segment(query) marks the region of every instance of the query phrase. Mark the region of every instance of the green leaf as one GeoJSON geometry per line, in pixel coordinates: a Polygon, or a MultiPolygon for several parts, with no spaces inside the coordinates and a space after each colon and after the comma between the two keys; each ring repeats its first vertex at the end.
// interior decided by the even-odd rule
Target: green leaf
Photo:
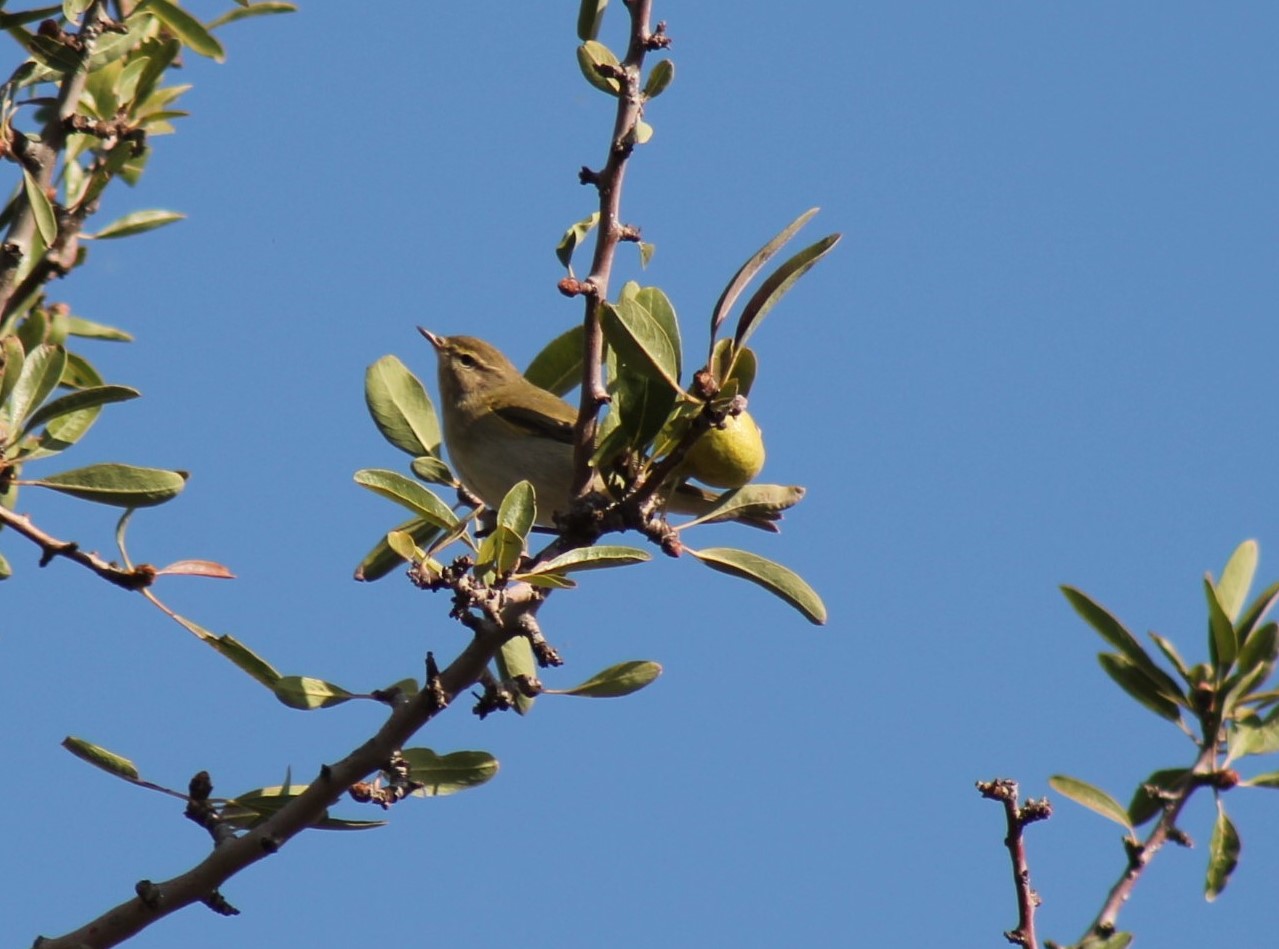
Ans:
{"type": "Polygon", "coordinates": [[[610,462],[626,446],[642,448],[661,432],[675,402],[676,395],[665,380],[651,377],[626,366],[618,366],[615,354],[609,353],[610,379],[609,392],[612,404],[608,418],[616,419],[618,430],[609,441],[606,452],[604,439],[599,440],[600,458],[605,462],[610,462]]]}
{"type": "Polygon", "coordinates": [[[49,199],[44,190],[34,176],[24,166],[23,171],[25,194],[32,211],[38,232],[46,247],[51,247],[57,238],[58,228],[56,215],[49,199]]]}
{"type": "Polygon", "coordinates": [[[1071,949],[1128,949],[1133,940],[1133,934],[1126,932],[1116,932],[1100,942],[1095,941],[1082,943],[1071,949]]]}
{"type": "Polygon", "coordinates": [[[62,376],[61,384],[73,388],[85,388],[107,384],[91,363],[75,352],[67,352],[67,363],[62,376]]]}
{"type": "Polygon", "coordinates": [[[1107,674],[1127,693],[1141,704],[1162,717],[1174,722],[1180,720],[1180,713],[1178,703],[1161,692],[1158,684],[1152,681],[1145,673],[1122,656],[1110,653],[1102,653],[1098,657],[1100,663],[1107,674]]]}
{"type": "Polygon", "coordinates": [[[525,480],[517,483],[508,491],[500,505],[497,515],[497,525],[506,528],[519,538],[522,545],[536,520],[536,505],[534,489],[529,481],[525,480]]]}
{"type": "Polygon", "coordinates": [[[1218,814],[1214,826],[1209,848],[1209,863],[1205,883],[1205,898],[1210,902],[1214,901],[1226,887],[1231,874],[1237,866],[1241,847],[1241,842],[1236,829],[1226,813],[1219,797],[1217,803],[1218,814]]]}
{"type": "Polygon", "coordinates": [[[9,579],[12,575],[12,569],[6,558],[0,553],[0,581],[9,579]]]}
{"type": "Polygon", "coordinates": [[[646,550],[625,546],[602,545],[598,546],[575,548],[537,565],[534,569],[520,575],[520,579],[541,574],[560,573],[607,568],[633,564],[651,560],[651,556],[646,550]]]}
{"type": "Polygon", "coordinates": [[[133,782],[140,781],[140,775],[136,767],[130,760],[82,739],[69,736],[62,741],[62,746],[77,757],[109,773],[133,782]]]}
{"type": "Polygon", "coordinates": [[[409,562],[415,562],[422,556],[422,552],[408,531],[398,530],[391,530],[386,536],[387,545],[402,559],[409,562]]]}
{"type": "Polygon", "coordinates": [[[354,480],[362,486],[409,509],[422,518],[446,530],[452,529],[458,521],[448,505],[432,492],[418,483],[396,472],[383,469],[363,469],[355,473],[354,480]]]}
{"type": "Polygon", "coordinates": [[[166,0],[144,0],[137,9],[146,9],[158,17],[183,44],[198,54],[219,62],[225,61],[225,52],[221,44],[207,29],[203,24],[184,9],[166,0]]]}
{"type": "Polygon", "coordinates": [[[614,304],[604,303],[601,307],[601,322],[607,341],[616,351],[625,366],[647,377],[663,380],[677,392],[681,391],[678,379],[679,371],[679,358],[667,333],[642,305],[633,300],[623,299],[614,304]]]}
{"type": "Polygon", "coordinates": [[[278,699],[288,707],[303,710],[332,707],[344,703],[352,698],[353,694],[339,686],[316,678],[301,676],[284,676],[274,681],[271,687],[278,699]]]}
{"type": "Polygon", "coordinates": [[[819,208],[812,208],[801,215],[762,247],[742,265],[722,293],[713,310],[710,335],[713,340],[742,291],[778,250],[783,246],[818,212],[819,208]]]}
{"type": "Polygon", "coordinates": [[[1229,559],[1222,573],[1221,578],[1215,585],[1217,596],[1223,610],[1232,623],[1237,619],[1244,604],[1253,581],[1258,562],[1258,546],[1256,540],[1246,540],[1238,546],[1229,559]]]}
{"type": "Polygon", "coordinates": [[[437,415],[421,381],[394,355],[386,355],[367,368],[365,379],[365,396],[366,404],[375,424],[385,439],[394,446],[414,457],[438,455],[441,438],[437,415]]]}
{"type": "Polygon", "coordinates": [[[1149,636],[1183,679],[1189,682],[1190,677],[1188,668],[1171,642],[1165,638],[1153,632],[1148,632],[1149,636]]]}
{"type": "Polygon", "coordinates": [[[428,748],[407,748],[401,752],[409,766],[409,779],[424,786],[413,794],[422,797],[444,796],[481,785],[492,779],[499,770],[499,763],[492,755],[482,751],[460,751],[440,756],[428,748]]]}
{"type": "Polygon", "coordinates": [[[581,0],[579,10],[577,24],[577,32],[578,38],[584,41],[593,40],[597,37],[608,0],[581,0]]]}
{"type": "Polygon", "coordinates": [[[443,532],[442,528],[432,522],[418,518],[413,518],[401,524],[382,538],[362,560],[355,570],[354,577],[357,581],[370,582],[384,577],[403,563],[402,557],[390,547],[388,539],[391,533],[407,533],[419,546],[426,546],[443,532]]]}
{"type": "MultiPolygon", "coordinates": [[[[525,539],[504,525],[498,525],[481,543],[477,556],[476,568],[477,576],[483,576],[486,570],[491,569],[494,575],[504,575],[510,572],[518,563],[525,549],[525,539]]],[[[485,577],[487,583],[492,577],[485,577]]]]}
{"type": "Polygon", "coordinates": [[[768,312],[808,270],[831,250],[842,237],[838,234],[831,234],[797,253],[783,264],[765,280],[744,307],[734,337],[735,348],[742,348],[768,312]]]}
{"type": "Polygon", "coordinates": [[[433,456],[423,456],[414,459],[411,463],[410,467],[414,475],[421,480],[432,483],[448,486],[456,485],[457,481],[448,465],[440,458],[433,456]]]}
{"type": "Polygon", "coordinates": [[[668,59],[663,59],[656,64],[651,71],[643,91],[646,96],[651,99],[656,97],[665,91],[674,77],[675,71],[674,63],[668,59]]]}
{"type": "MultiPolygon", "coordinates": [[[[529,640],[523,636],[517,636],[504,643],[495,658],[500,677],[506,681],[521,675],[536,679],[538,668],[529,640]]],[[[521,715],[525,715],[533,707],[534,699],[515,692],[516,711],[521,715]]]]}
{"type": "MultiPolygon", "coordinates": [[[[28,23],[58,15],[62,10],[61,3],[11,13],[0,14],[0,29],[8,30],[28,23]]],[[[20,78],[18,82],[24,81],[20,78]]],[[[11,78],[11,82],[15,80],[11,78]]]]}
{"type": "Polygon", "coordinates": [[[1106,641],[1119,650],[1122,655],[1160,686],[1160,690],[1169,696],[1181,694],[1176,684],[1151,658],[1132,634],[1109,612],[1086,594],[1074,587],[1063,585],[1061,590],[1077,613],[1095,629],[1106,641]]]}
{"type": "Polygon", "coordinates": [[[146,507],[158,505],[169,501],[182,491],[189,476],[187,472],[134,466],[115,463],[103,463],[75,469],[25,483],[52,489],[91,502],[122,507],[146,507]]]}
{"type": "Polygon", "coordinates": [[[134,338],[130,333],[114,327],[94,322],[75,316],[68,316],[67,321],[69,335],[85,338],[91,338],[109,341],[131,342],[134,338]]]}
{"type": "Polygon", "coordinates": [[[247,3],[241,6],[234,8],[210,21],[207,25],[208,30],[213,30],[229,23],[250,17],[263,15],[280,14],[296,12],[298,8],[296,4],[289,2],[260,2],[256,3],[247,3]]]}
{"type": "MultiPolygon", "coordinates": [[[[0,338],[0,408],[5,406],[11,393],[16,387],[22,375],[25,361],[25,351],[22,343],[16,335],[7,335],[0,338]]],[[[21,424],[21,419],[14,418],[11,404],[8,411],[12,424],[21,424]]],[[[32,396],[28,395],[23,400],[29,402],[32,396]]]]}
{"type": "Polygon", "coordinates": [[[584,330],[581,324],[577,324],[551,341],[531,362],[524,374],[527,380],[542,388],[562,396],[580,384],[582,376],[582,363],[584,330]]]}
{"type": "MultiPolygon", "coordinates": [[[[274,689],[274,684],[282,678],[281,674],[268,662],[246,646],[228,634],[218,636],[205,631],[201,639],[257,681],[269,688],[274,689]]],[[[186,620],[183,624],[190,628],[195,625],[186,620]]]]}
{"type": "Polygon", "coordinates": [[[634,301],[643,307],[652,319],[665,334],[674,355],[674,374],[677,379],[682,375],[682,343],[676,312],[668,297],[660,288],[653,286],[639,288],[633,297],[634,301]]]}
{"type": "Polygon", "coordinates": [[[41,425],[74,412],[81,412],[87,409],[99,408],[103,405],[131,400],[140,396],[140,391],[129,387],[116,385],[107,385],[77,390],[45,404],[31,416],[24,427],[24,431],[31,431],[41,425]]]}
{"type": "Polygon", "coordinates": [[[614,96],[621,96],[621,85],[618,79],[604,77],[596,68],[600,65],[618,67],[620,63],[615,54],[604,45],[594,40],[588,40],[577,48],[577,61],[582,74],[593,87],[614,96]]]}
{"type": "Polygon", "coordinates": [[[1239,644],[1232,622],[1219,600],[1210,576],[1204,579],[1205,594],[1208,603],[1209,623],[1209,639],[1210,651],[1219,676],[1223,677],[1237,656],[1239,644]]]}
{"type": "Polygon", "coordinates": [[[83,235],[84,237],[102,240],[126,237],[156,229],[186,218],[185,214],[166,210],[152,209],[134,212],[117,219],[96,233],[83,235]]]}
{"type": "Polygon", "coordinates": [[[1275,771],[1257,775],[1241,782],[1241,786],[1274,789],[1279,789],[1279,771],[1275,771]]]}
{"type": "MultiPolygon", "coordinates": [[[[246,792],[226,802],[220,812],[222,820],[240,829],[249,830],[264,822],[306,791],[308,786],[292,784],[287,786],[264,787],[246,792]]],[[[326,810],[324,820],[312,826],[319,828],[328,828],[328,818],[326,810]]]]}
{"type": "Polygon", "coordinates": [[[824,604],[813,588],[797,574],[781,565],[750,552],[729,548],[710,548],[699,550],[684,548],[687,552],[714,570],[751,581],[778,596],[794,607],[813,623],[820,625],[826,623],[827,613],[824,604]]]}
{"type": "Polygon", "coordinates": [[[1269,678],[1279,657],[1279,627],[1274,622],[1270,622],[1254,632],[1244,643],[1239,653],[1237,665],[1239,682],[1249,679],[1253,680],[1248,688],[1254,687],[1269,678]]]}
{"type": "Polygon", "coordinates": [[[646,687],[658,678],[662,672],[662,667],[657,662],[632,660],[614,665],[605,669],[578,685],[564,690],[546,690],[549,694],[569,695],[596,698],[609,698],[626,696],[646,687]]]}
{"type": "Polygon", "coordinates": [[[598,224],[600,213],[596,211],[570,226],[565,232],[556,247],[556,256],[559,261],[566,269],[570,267],[573,254],[576,249],[598,224]]]}
{"type": "Polygon", "coordinates": [[[645,144],[650,141],[653,135],[653,127],[642,119],[636,119],[633,129],[633,139],[635,143],[640,145],[645,144]]]}
{"type": "Polygon", "coordinates": [[[1235,624],[1236,629],[1241,642],[1246,642],[1248,636],[1269,611],[1279,597],[1279,581],[1267,587],[1249,606],[1235,624]]]}
{"type": "Polygon", "coordinates": [[[677,529],[681,530],[701,523],[721,521],[745,514],[770,514],[786,510],[802,500],[806,492],[802,486],[749,484],[744,487],[728,491],[721,495],[713,508],[695,519],[679,525],[677,529]]]}
{"type": "Polygon", "coordinates": [[[1138,827],[1162,813],[1164,806],[1164,799],[1159,792],[1175,793],[1191,773],[1189,769],[1182,768],[1156,770],[1136,789],[1128,808],[1128,814],[1133,827],[1138,827]],[[1151,794],[1150,787],[1156,788],[1156,793],[1151,794]]]}
{"type": "Polygon", "coordinates": [[[1131,832],[1133,829],[1126,811],[1116,800],[1104,791],[1092,785],[1078,779],[1064,775],[1053,775],[1048,782],[1055,790],[1079,804],[1119,824],[1131,832]]]}
{"type": "MultiPolygon", "coordinates": [[[[16,428],[21,429],[30,415],[37,409],[54,390],[61,379],[67,363],[67,353],[63,347],[42,343],[33,349],[20,362],[21,370],[16,383],[10,392],[6,405],[10,423],[16,428]]],[[[6,346],[6,358],[11,350],[6,346]]]]}
{"type": "Polygon", "coordinates": [[[1257,724],[1244,720],[1236,723],[1229,736],[1228,756],[1232,760],[1251,755],[1271,754],[1279,751],[1279,707],[1273,709],[1257,724]]]}

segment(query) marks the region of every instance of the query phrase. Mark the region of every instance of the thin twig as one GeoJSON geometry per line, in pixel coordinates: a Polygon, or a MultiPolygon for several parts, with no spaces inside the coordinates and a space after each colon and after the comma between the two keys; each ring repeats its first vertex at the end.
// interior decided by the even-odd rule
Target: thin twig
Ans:
{"type": "Polygon", "coordinates": [[[36,526],[29,517],[0,507],[0,524],[8,526],[34,542],[41,548],[42,553],[39,566],[47,566],[55,557],[62,557],[84,566],[106,580],[126,590],[134,591],[146,588],[155,581],[156,569],[148,564],[141,564],[133,568],[126,568],[107,561],[96,553],[83,551],[75,541],[59,540],[36,526]]]}
{"type": "Polygon", "coordinates": [[[1010,779],[995,779],[987,782],[978,782],[977,787],[983,797],[1001,802],[1004,807],[1008,831],[1005,840],[1010,856],[1018,905],[1019,919],[1017,927],[1003,934],[1009,942],[1027,949],[1038,949],[1034,917],[1040,898],[1031,885],[1023,832],[1026,825],[1051,817],[1051,806],[1047,799],[1028,799],[1024,805],[1018,806],[1018,784],[1010,779]]]}

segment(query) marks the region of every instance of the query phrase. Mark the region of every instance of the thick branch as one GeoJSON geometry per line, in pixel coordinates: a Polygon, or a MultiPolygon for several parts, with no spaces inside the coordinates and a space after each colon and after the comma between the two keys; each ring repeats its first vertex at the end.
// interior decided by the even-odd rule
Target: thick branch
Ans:
{"type": "Polygon", "coordinates": [[[583,375],[579,411],[574,433],[574,495],[584,498],[591,482],[590,458],[594,449],[600,408],[608,401],[601,377],[603,338],[600,320],[600,306],[606,300],[616,248],[626,230],[620,222],[621,193],[627,163],[635,144],[635,129],[642,115],[645,98],[641,89],[641,71],[651,38],[649,28],[652,0],[624,0],[632,20],[627,55],[620,65],[618,79],[621,86],[607,160],[602,170],[589,176],[598,191],[600,216],[591,272],[585,283],[584,344],[583,375]]]}
{"type": "Polygon", "coordinates": [[[293,837],[315,824],[349,788],[384,765],[419,730],[461,693],[477,682],[503,643],[519,629],[518,617],[532,603],[532,588],[522,587],[508,593],[500,624],[482,620],[471,644],[440,674],[438,683],[431,683],[411,700],[395,709],[380,731],[333,766],[323,766],[317,779],[303,792],[262,825],[217,847],[205,860],[187,872],[162,883],[146,885],[136,897],[121,904],[70,934],[40,942],[41,949],[103,949],[122,943],[162,917],[194,903],[206,901],[228,878],[276,851],[293,837]]]}

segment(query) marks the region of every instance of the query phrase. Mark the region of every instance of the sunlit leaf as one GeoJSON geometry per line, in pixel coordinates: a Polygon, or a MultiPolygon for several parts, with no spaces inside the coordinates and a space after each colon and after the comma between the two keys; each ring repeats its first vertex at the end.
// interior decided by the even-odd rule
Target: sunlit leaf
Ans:
{"type": "Polygon", "coordinates": [[[726,491],[709,511],[693,520],[680,524],[679,530],[703,523],[720,521],[747,514],[770,514],[786,510],[802,500],[806,492],[802,486],[749,484],[741,488],[726,491]]]}
{"type": "Polygon", "coordinates": [[[564,268],[570,267],[573,254],[577,247],[584,241],[587,236],[598,224],[600,216],[598,210],[570,226],[565,232],[556,247],[556,257],[564,268]]]}
{"type": "Polygon", "coordinates": [[[68,333],[73,336],[111,341],[129,342],[133,340],[133,336],[129,333],[118,328],[94,322],[73,315],[68,317],[68,333]]]}
{"type": "MultiPolygon", "coordinates": [[[[24,426],[28,418],[56,388],[62,377],[67,361],[66,351],[60,346],[41,344],[28,352],[24,358],[16,361],[21,367],[16,383],[10,390],[6,404],[7,414],[12,425],[18,428],[24,426]]],[[[6,355],[13,348],[6,345],[6,355]]]]}
{"type": "Polygon", "coordinates": [[[710,336],[714,338],[743,290],[776,252],[783,246],[818,212],[819,208],[813,208],[800,216],[775,236],[746,261],[733,277],[722,293],[713,310],[710,336]]]}
{"type": "Polygon", "coordinates": [[[1108,611],[1086,594],[1074,587],[1063,584],[1061,590],[1077,613],[1089,623],[1106,641],[1119,650],[1122,655],[1160,686],[1160,690],[1168,695],[1177,695],[1180,691],[1174,681],[1156,664],[1126,627],[1108,611]]]}
{"type": "Polygon", "coordinates": [[[1232,623],[1237,619],[1243,607],[1254,578],[1259,556],[1257,541],[1253,540],[1246,540],[1238,546],[1229,559],[1221,575],[1220,579],[1215,585],[1218,599],[1223,610],[1232,623]]]}
{"type": "Polygon", "coordinates": [[[354,577],[357,581],[370,582],[382,578],[403,564],[403,558],[388,543],[389,534],[402,532],[408,534],[418,546],[427,546],[444,531],[438,525],[420,518],[413,518],[401,524],[382,538],[362,560],[355,570],[354,577]]]}
{"type": "Polygon", "coordinates": [[[394,446],[414,457],[437,455],[441,439],[437,415],[422,383],[396,356],[386,355],[367,368],[365,379],[365,400],[370,414],[383,437],[394,446]]]}
{"type": "Polygon", "coordinates": [[[82,236],[101,240],[126,237],[156,229],[186,218],[184,213],[153,209],[137,211],[124,216],[112,222],[95,234],[87,234],[82,236]]]}
{"type": "Polygon", "coordinates": [[[842,237],[838,234],[831,234],[799,252],[784,263],[766,279],[744,307],[734,337],[735,347],[742,348],[770,310],[804,274],[833,248],[842,237]]]}
{"type": "Polygon", "coordinates": [[[679,360],[668,334],[643,306],[633,300],[623,299],[614,304],[601,305],[601,324],[608,342],[617,352],[626,366],[649,377],[663,380],[679,393],[679,360]]]}
{"type": "Polygon", "coordinates": [[[481,785],[492,779],[499,771],[499,763],[492,755],[482,751],[461,751],[440,755],[428,748],[406,748],[401,752],[409,767],[409,779],[424,786],[413,793],[417,796],[426,797],[444,796],[481,785]]]}
{"type": "Polygon", "coordinates": [[[1219,797],[1217,804],[1218,812],[1209,847],[1209,862],[1205,883],[1205,898],[1211,903],[1225,888],[1233,871],[1237,867],[1241,846],[1241,842],[1236,829],[1227,814],[1219,797]]]}
{"type": "Polygon", "coordinates": [[[527,380],[540,387],[562,396],[581,383],[584,327],[579,323],[555,338],[533,359],[524,374],[527,380]]]}
{"type": "Polygon", "coordinates": [[[31,416],[24,427],[24,432],[29,432],[41,425],[68,414],[113,403],[128,401],[141,395],[139,391],[130,387],[115,385],[79,389],[45,404],[31,416]]]}
{"type": "Polygon", "coordinates": [[[113,463],[104,463],[71,470],[25,483],[52,489],[87,501],[121,507],[147,507],[165,503],[178,495],[184,487],[188,476],[187,472],[142,467],[113,463]]]}
{"type": "Polygon", "coordinates": [[[674,78],[675,70],[674,63],[668,59],[663,59],[656,64],[651,71],[643,89],[644,94],[649,98],[654,98],[664,92],[674,78]]]}
{"type": "Polygon", "coordinates": [[[57,237],[58,229],[56,215],[52,205],[44,190],[29,170],[22,168],[26,197],[34,218],[38,232],[46,247],[52,246],[57,237]]]}
{"type": "Polygon", "coordinates": [[[364,469],[356,472],[354,479],[357,483],[409,509],[422,518],[446,530],[453,528],[458,520],[448,505],[432,492],[418,483],[397,472],[381,469],[364,469]]]}
{"type": "MultiPolygon", "coordinates": [[[[538,666],[528,639],[523,636],[517,636],[504,643],[495,658],[500,677],[507,681],[521,675],[537,678],[538,666]]],[[[517,712],[522,715],[527,714],[534,704],[534,699],[516,691],[515,702],[517,712]]]]}
{"type": "Polygon", "coordinates": [[[584,41],[593,40],[597,37],[607,4],[609,0],[580,0],[577,24],[577,32],[578,38],[584,41]]]}
{"type": "Polygon", "coordinates": [[[605,77],[598,71],[597,66],[619,67],[620,63],[615,54],[604,45],[595,40],[588,40],[577,48],[577,60],[582,74],[592,86],[615,97],[621,94],[621,85],[618,79],[605,77]]]}
{"type": "Polygon", "coordinates": [[[128,759],[109,751],[102,747],[78,738],[67,736],[61,745],[77,757],[107,772],[130,781],[140,781],[140,775],[135,765],[128,759]]]}
{"type": "Polygon", "coordinates": [[[614,665],[601,671],[579,685],[563,690],[546,690],[551,694],[555,694],[599,698],[622,697],[633,693],[649,685],[661,675],[663,669],[657,662],[632,660],[614,665]]]}
{"type": "MultiPolygon", "coordinates": [[[[204,630],[203,640],[257,681],[269,688],[274,688],[274,684],[282,678],[279,672],[268,662],[259,656],[245,645],[229,635],[217,636],[204,630]]],[[[194,625],[187,621],[184,625],[190,626],[194,625]]]]}
{"type": "Polygon", "coordinates": [[[278,679],[271,686],[276,696],[283,704],[294,709],[307,710],[332,707],[347,701],[353,697],[352,693],[336,685],[317,678],[302,676],[285,676],[278,679]]]}
{"type": "Polygon", "coordinates": [[[1050,786],[1063,795],[1132,831],[1132,827],[1127,811],[1112,797],[1104,791],[1084,781],[1064,775],[1054,775],[1049,780],[1050,786]]]}
{"type": "Polygon", "coordinates": [[[607,568],[649,561],[652,557],[647,551],[638,548],[610,545],[575,548],[537,565],[534,569],[521,574],[521,578],[544,573],[566,573],[578,571],[607,568]]]}
{"type": "Polygon", "coordinates": [[[296,12],[298,8],[296,4],[289,2],[271,2],[266,2],[249,3],[236,7],[208,22],[207,28],[211,30],[242,19],[256,16],[296,12]]]}
{"type": "Polygon", "coordinates": [[[797,574],[785,567],[751,552],[728,548],[709,548],[700,550],[685,547],[685,551],[715,570],[748,580],[775,594],[797,609],[814,624],[824,624],[827,618],[826,608],[815,590],[797,574]]]}
{"type": "Polygon", "coordinates": [[[184,45],[201,55],[219,62],[225,61],[225,52],[221,44],[200,21],[185,10],[168,0],[143,0],[138,9],[147,9],[158,17],[184,45]]]}
{"type": "Polygon", "coordinates": [[[1231,620],[1221,603],[1210,577],[1205,577],[1204,582],[1205,595],[1208,603],[1209,623],[1209,644],[1214,663],[1221,671],[1228,669],[1237,656],[1239,643],[1231,620]]]}

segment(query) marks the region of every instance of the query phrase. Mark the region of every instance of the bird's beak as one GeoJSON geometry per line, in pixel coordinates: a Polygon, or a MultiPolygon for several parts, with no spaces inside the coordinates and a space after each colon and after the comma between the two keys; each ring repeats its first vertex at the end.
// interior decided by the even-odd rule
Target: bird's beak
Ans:
{"type": "Polygon", "coordinates": [[[423,327],[418,326],[417,329],[431,344],[435,348],[437,352],[443,351],[445,338],[436,335],[423,327]]]}

